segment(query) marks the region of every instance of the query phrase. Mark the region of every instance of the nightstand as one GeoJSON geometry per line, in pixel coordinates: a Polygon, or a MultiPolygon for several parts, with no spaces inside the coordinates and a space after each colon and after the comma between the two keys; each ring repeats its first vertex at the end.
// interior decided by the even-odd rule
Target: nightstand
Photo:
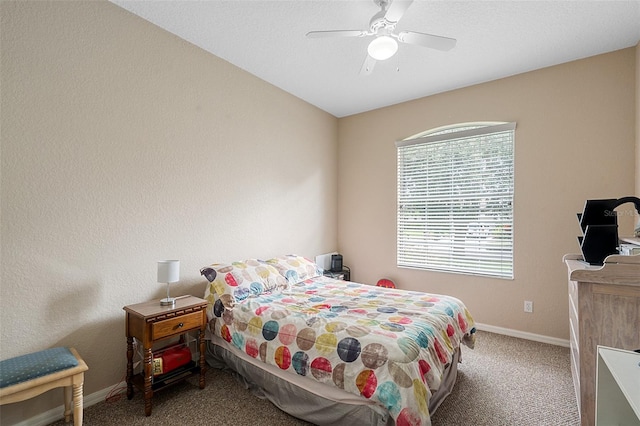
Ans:
{"type": "Polygon", "coordinates": [[[199,373],[199,386],[202,390],[205,386],[205,344],[204,335],[207,322],[206,311],[208,301],[192,296],[187,296],[180,298],[176,298],[175,306],[161,306],[158,300],[123,307],[126,313],[127,363],[126,378],[128,399],[132,399],[134,392],[134,386],[144,392],[145,406],[145,415],[150,416],[152,409],[152,398],[154,392],[183,379],[199,373]],[[166,339],[182,336],[189,332],[196,332],[199,354],[198,360],[161,377],[154,377],[152,365],[154,344],[166,339]],[[134,374],[133,362],[134,346],[134,338],[143,346],[143,368],[141,373],[134,374]]]}

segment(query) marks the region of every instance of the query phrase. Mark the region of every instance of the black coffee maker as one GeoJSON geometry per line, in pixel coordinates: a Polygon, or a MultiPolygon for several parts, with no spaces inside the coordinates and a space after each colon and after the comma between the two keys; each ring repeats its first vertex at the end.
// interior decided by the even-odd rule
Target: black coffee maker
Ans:
{"type": "Polygon", "coordinates": [[[618,229],[616,208],[621,205],[630,202],[634,204],[637,211],[640,215],[640,199],[636,197],[625,197],[618,199],[587,200],[583,212],[577,214],[582,230],[583,236],[578,237],[582,254],[585,261],[593,265],[602,265],[605,258],[609,255],[618,253],[618,229]]]}

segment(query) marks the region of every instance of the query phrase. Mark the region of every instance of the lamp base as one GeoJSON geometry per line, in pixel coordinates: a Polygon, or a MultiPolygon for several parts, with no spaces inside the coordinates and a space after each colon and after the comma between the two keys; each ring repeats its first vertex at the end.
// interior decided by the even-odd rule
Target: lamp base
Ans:
{"type": "Polygon", "coordinates": [[[175,303],[176,299],[174,298],[163,298],[165,299],[161,299],[160,304],[162,306],[175,306],[175,303]]]}

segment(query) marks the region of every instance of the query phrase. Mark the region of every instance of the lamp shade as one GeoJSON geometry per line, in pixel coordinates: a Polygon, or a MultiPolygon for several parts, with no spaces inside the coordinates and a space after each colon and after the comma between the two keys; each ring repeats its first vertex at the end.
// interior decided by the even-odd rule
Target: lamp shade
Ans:
{"type": "Polygon", "coordinates": [[[396,41],[391,37],[385,35],[379,36],[372,40],[368,47],[368,54],[373,58],[377,60],[385,60],[390,58],[396,53],[398,49],[398,45],[396,41]]]}
{"type": "Polygon", "coordinates": [[[165,260],[163,261],[158,261],[157,268],[157,282],[162,283],[170,283],[179,281],[180,260],[165,260]]]}

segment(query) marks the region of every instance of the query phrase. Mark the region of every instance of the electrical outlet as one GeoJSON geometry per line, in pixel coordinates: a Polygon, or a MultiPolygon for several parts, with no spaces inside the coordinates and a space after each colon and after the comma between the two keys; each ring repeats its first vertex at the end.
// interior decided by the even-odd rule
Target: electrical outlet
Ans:
{"type": "Polygon", "coordinates": [[[524,301],[524,312],[531,313],[533,312],[533,301],[524,301]]]}

